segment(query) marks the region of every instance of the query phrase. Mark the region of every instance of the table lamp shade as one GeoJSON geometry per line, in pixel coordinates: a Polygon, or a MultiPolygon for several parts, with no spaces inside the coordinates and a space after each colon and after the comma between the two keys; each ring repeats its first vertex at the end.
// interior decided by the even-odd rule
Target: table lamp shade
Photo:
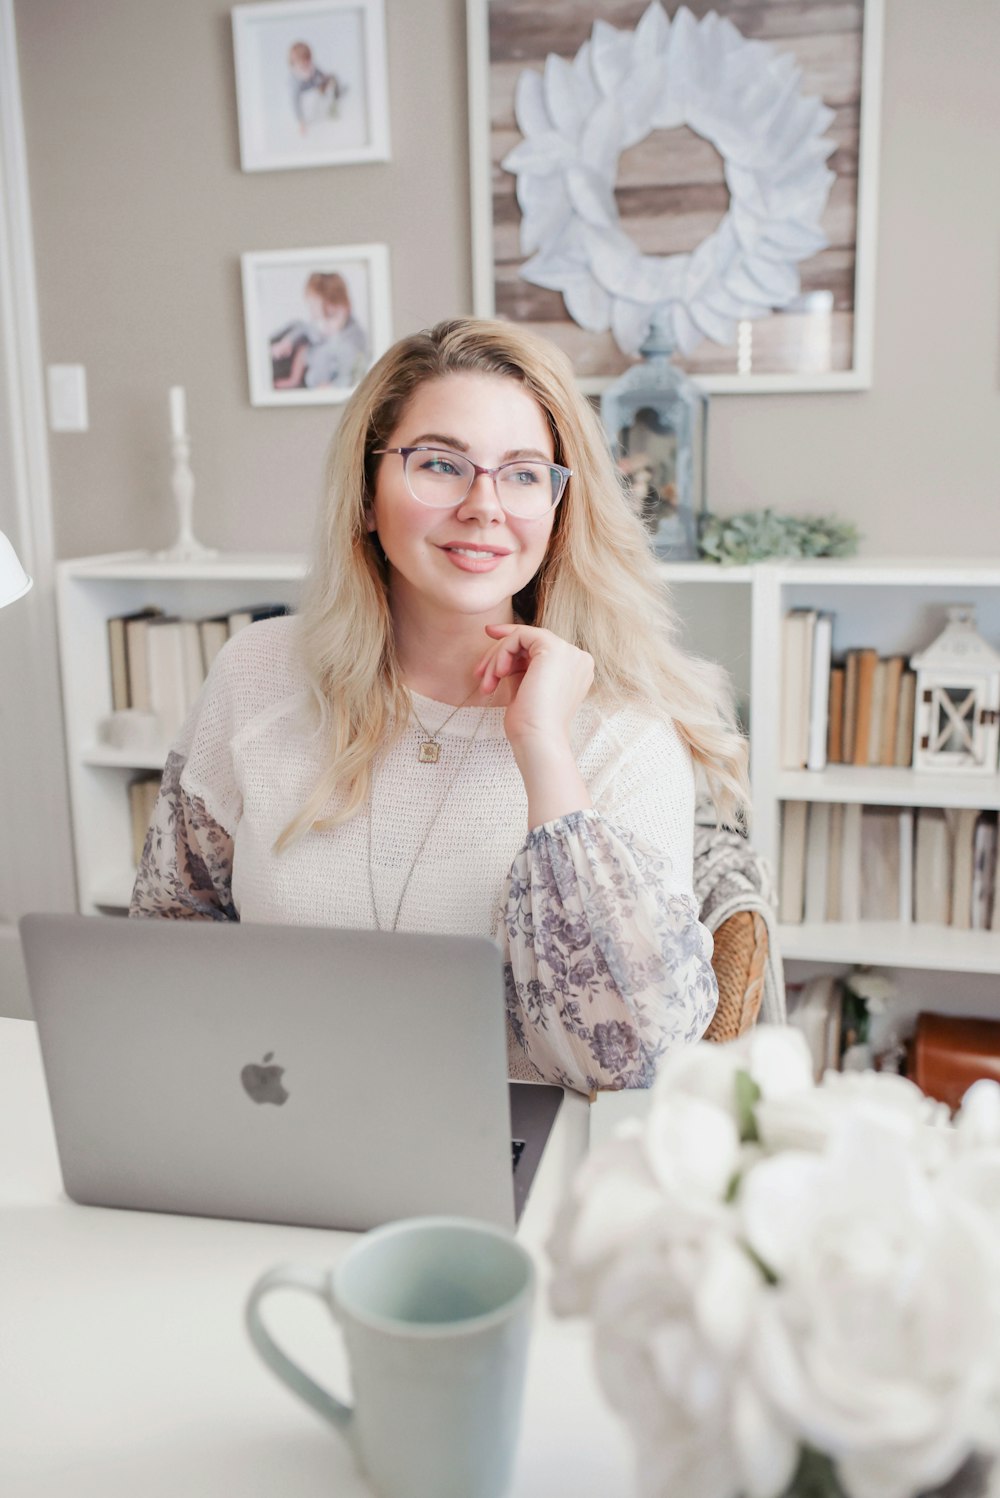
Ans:
{"type": "Polygon", "coordinates": [[[32,581],[23,568],[12,545],[6,535],[0,530],[0,608],[13,602],[26,593],[32,585],[32,581]]]}

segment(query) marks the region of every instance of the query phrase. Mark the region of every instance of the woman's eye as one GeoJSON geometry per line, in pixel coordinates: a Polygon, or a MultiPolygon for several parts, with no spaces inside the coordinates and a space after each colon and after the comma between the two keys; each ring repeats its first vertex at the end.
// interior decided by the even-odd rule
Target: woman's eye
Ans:
{"type": "Polygon", "coordinates": [[[425,471],[435,475],[450,477],[458,476],[459,470],[457,466],[445,456],[437,454],[427,457],[421,464],[421,468],[425,471]]]}
{"type": "Polygon", "coordinates": [[[506,478],[515,484],[521,486],[530,486],[540,482],[540,474],[537,468],[530,466],[513,468],[507,471],[506,478]]]}

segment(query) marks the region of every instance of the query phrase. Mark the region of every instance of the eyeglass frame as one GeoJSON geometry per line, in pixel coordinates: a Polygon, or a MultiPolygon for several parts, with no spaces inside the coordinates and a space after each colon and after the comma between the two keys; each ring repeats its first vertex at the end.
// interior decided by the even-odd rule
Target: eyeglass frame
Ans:
{"type": "Polygon", "coordinates": [[[573,475],[573,471],[559,464],[541,459],[512,459],[492,469],[477,464],[466,455],[447,448],[426,444],[419,444],[415,446],[376,450],[372,450],[372,456],[399,455],[404,459],[404,481],[412,499],[425,507],[443,511],[460,508],[468,498],[477,477],[486,476],[491,478],[497,502],[505,514],[512,513],[519,519],[530,520],[539,519],[555,510],[563,497],[569,480],[573,475]],[[417,452],[438,452],[461,459],[472,467],[473,473],[466,491],[461,500],[450,505],[432,505],[417,496],[410,483],[407,471],[410,455],[417,452]],[[518,515],[507,510],[503,504],[497,484],[497,475],[505,468],[530,463],[549,468],[559,474],[562,482],[559,492],[547,509],[534,516],[518,515]]]}

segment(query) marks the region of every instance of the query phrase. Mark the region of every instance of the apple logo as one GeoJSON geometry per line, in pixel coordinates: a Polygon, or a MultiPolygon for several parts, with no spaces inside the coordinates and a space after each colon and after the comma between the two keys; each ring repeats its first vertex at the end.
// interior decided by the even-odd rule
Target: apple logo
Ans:
{"type": "Polygon", "coordinates": [[[248,1064],[241,1071],[241,1082],[246,1092],[255,1103],[269,1103],[281,1106],[287,1101],[289,1094],[281,1081],[284,1071],[283,1067],[271,1064],[275,1053],[269,1051],[263,1058],[263,1064],[248,1064]]]}

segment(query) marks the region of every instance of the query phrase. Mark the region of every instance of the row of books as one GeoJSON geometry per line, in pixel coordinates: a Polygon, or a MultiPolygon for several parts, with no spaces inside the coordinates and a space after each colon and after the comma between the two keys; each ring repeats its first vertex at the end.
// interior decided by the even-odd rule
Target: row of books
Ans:
{"type": "Polygon", "coordinates": [[[154,713],[159,717],[162,741],[168,743],[174,738],[198,694],[215,655],[230,636],[256,620],[289,612],[285,604],[264,604],[207,618],[191,619],[168,614],[154,605],[107,620],[112,709],[116,711],[131,708],[154,713]]]}
{"type": "Polygon", "coordinates": [[[997,812],[963,808],[907,808],[819,802],[788,801],[783,804],[779,917],[785,923],[881,921],[943,925],[959,928],[1000,931],[1000,839],[997,812]]]}
{"type": "Polygon", "coordinates": [[[832,659],[833,615],[816,610],[798,609],[787,612],[783,622],[781,720],[781,768],[820,770],[839,763],[863,766],[911,766],[913,754],[916,677],[901,654],[883,658],[871,647],[849,649],[841,659],[832,659]]]}

